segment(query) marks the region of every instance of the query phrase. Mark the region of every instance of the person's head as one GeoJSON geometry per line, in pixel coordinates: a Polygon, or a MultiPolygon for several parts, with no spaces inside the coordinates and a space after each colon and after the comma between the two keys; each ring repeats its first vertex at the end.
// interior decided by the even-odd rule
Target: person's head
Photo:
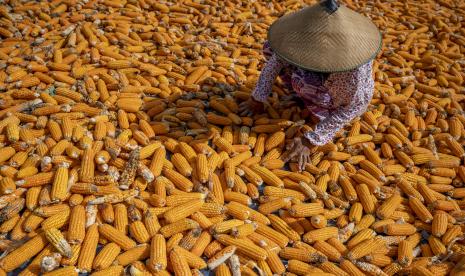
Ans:
{"type": "Polygon", "coordinates": [[[381,35],[377,27],[366,17],[340,4],[335,0],[325,0],[319,4],[307,7],[299,11],[284,16],[273,23],[268,32],[268,39],[270,46],[277,55],[292,64],[310,71],[329,73],[353,70],[374,58],[381,48],[381,35]]]}

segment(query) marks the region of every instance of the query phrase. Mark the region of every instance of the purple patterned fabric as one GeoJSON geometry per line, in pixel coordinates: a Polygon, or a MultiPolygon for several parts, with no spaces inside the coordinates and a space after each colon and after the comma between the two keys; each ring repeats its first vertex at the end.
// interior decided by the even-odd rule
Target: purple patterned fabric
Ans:
{"type": "Polygon", "coordinates": [[[319,121],[313,132],[306,133],[305,137],[309,139],[312,144],[317,145],[323,145],[329,142],[334,138],[335,134],[354,118],[361,115],[365,111],[373,96],[374,82],[372,75],[372,61],[365,64],[354,70],[346,72],[328,74],[324,73],[317,73],[305,70],[292,65],[281,59],[273,52],[266,41],[263,52],[268,61],[262,71],[252,96],[256,101],[265,102],[271,92],[274,81],[278,75],[289,90],[293,90],[300,98],[308,109],[319,121]]]}

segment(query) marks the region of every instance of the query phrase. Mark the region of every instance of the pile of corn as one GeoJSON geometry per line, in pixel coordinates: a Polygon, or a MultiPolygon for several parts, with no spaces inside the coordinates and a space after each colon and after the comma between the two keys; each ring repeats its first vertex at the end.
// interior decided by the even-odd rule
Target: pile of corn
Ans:
{"type": "Polygon", "coordinates": [[[372,18],[384,35],[383,50],[374,64],[375,92],[369,111],[338,134],[334,142],[315,149],[305,171],[298,173],[296,163],[285,164],[280,159],[286,140],[311,127],[303,122],[308,113],[299,107],[283,108],[279,101],[286,93],[277,81],[265,113],[251,118],[237,116],[238,104],[249,97],[263,64],[261,50],[269,24],[279,17],[306,4],[300,0],[277,1],[201,0],[160,1],[154,0],[72,0],[32,1],[4,0],[0,6],[0,217],[1,249],[0,275],[77,275],[78,271],[95,275],[200,275],[205,268],[218,275],[448,275],[464,275],[465,267],[465,186],[465,121],[464,104],[465,4],[462,0],[346,1],[348,6],[372,18]]]}

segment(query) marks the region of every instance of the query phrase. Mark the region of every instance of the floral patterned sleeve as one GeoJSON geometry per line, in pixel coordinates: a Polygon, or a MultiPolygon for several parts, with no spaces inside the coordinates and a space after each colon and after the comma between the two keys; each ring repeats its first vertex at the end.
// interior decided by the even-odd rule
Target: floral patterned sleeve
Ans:
{"type": "Polygon", "coordinates": [[[274,53],[269,59],[261,72],[259,79],[256,85],[255,89],[252,94],[252,97],[257,101],[261,102],[265,102],[272,90],[272,87],[275,80],[284,66],[284,63],[274,53]]]}
{"type": "Polygon", "coordinates": [[[313,145],[324,145],[331,141],[337,132],[356,117],[362,115],[368,106],[373,96],[374,85],[374,81],[372,77],[372,63],[370,62],[357,69],[349,72],[331,74],[325,85],[332,95],[337,95],[342,105],[335,108],[335,111],[330,113],[331,114],[317,124],[314,131],[306,133],[305,136],[313,145]]]}

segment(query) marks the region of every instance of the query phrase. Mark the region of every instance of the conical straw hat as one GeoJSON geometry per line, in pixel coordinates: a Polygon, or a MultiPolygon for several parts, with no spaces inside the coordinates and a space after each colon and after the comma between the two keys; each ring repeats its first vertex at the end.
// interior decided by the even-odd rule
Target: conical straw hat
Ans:
{"type": "Polygon", "coordinates": [[[354,69],[373,59],[381,49],[382,40],[380,32],[370,19],[344,6],[339,6],[336,0],[326,0],[321,3],[281,17],[271,25],[268,34],[268,39],[271,47],[276,54],[288,62],[299,67],[316,72],[342,72],[354,69]]]}

